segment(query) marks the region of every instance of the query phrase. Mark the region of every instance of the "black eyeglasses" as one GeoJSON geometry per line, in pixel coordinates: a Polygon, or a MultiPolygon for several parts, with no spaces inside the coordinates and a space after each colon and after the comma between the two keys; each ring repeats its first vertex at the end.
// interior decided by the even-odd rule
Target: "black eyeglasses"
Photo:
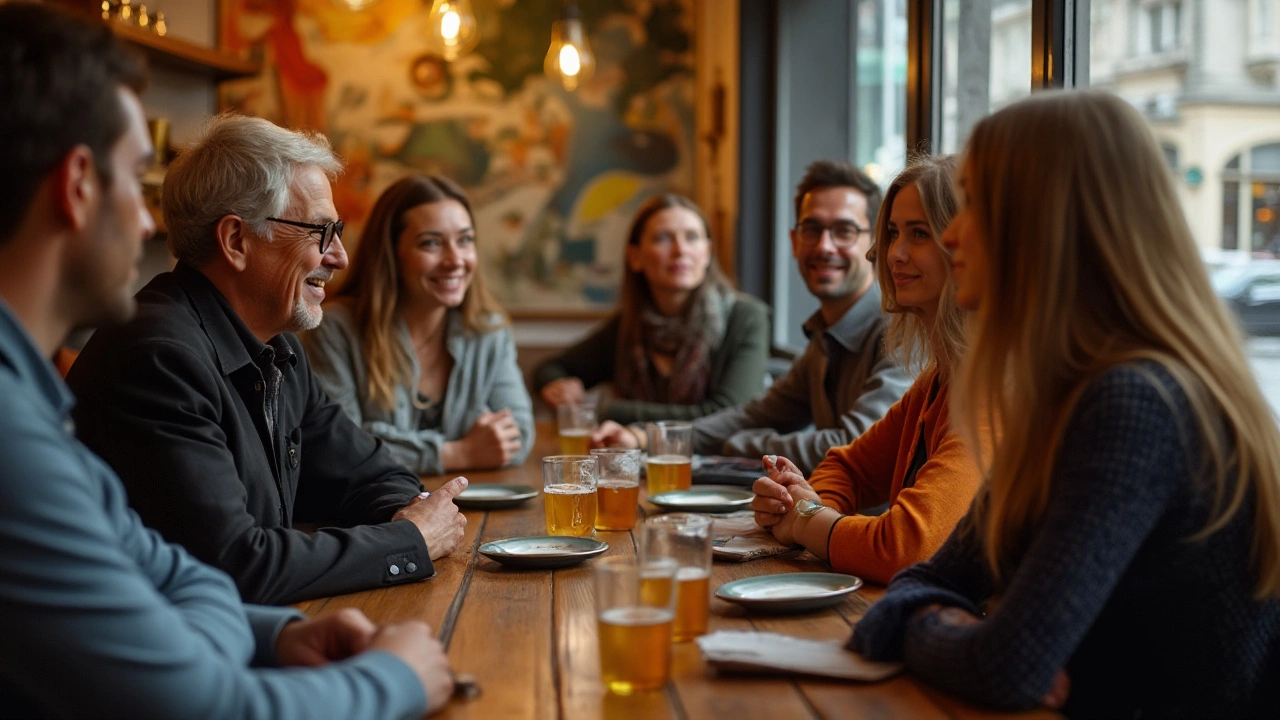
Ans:
{"type": "Polygon", "coordinates": [[[322,224],[317,224],[270,217],[266,221],[274,222],[307,229],[311,235],[318,238],[321,255],[325,254],[333,239],[341,236],[345,223],[341,220],[332,221],[322,224]]]}
{"type": "Polygon", "coordinates": [[[824,233],[830,231],[833,243],[839,246],[848,246],[853,244],[861,234],[870,232],[870,228],[864,228],[851,221],[838,221],[828,225],[815,221],[807,220],[796,225],[795,229],[801,242],[807,245],[815,245],[819,243],[824,233]]]}

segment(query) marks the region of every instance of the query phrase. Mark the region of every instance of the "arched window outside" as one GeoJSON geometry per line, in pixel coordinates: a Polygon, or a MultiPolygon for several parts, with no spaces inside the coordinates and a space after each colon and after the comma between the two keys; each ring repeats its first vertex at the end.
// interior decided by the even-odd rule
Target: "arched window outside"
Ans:
{"type": "Polygon", "coordinates": [[[1280,255],[1280,142],[1255,145],[1246,152],[1233,156],[1225,165],[1223,171],[1223,228],[1222,245],[1223,249],[1251,251],[1256,254],[1280,255]]]}

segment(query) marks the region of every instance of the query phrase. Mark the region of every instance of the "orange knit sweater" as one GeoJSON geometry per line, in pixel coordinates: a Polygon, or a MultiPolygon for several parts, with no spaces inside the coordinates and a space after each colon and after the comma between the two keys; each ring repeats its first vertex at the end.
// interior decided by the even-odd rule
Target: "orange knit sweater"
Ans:
{"type": "Polygon", "coordinates": [[[936,371],[925,372],[884,417],[848,446],[832,448],[811,476],[810,483],[826,505],[848,515],[837,522],[829,539],[828,554],[833,570],[850,573],[874,583],[886,584],[897,571],[931,556],[939,548],[968,508],[981,482],[977,465],[962,438],[949,428],[949,385],[943,382],[935,398],[928,400],[936,371]],[[922,433],[928,458],[918,471],[913,486],[903,489],[903,483],[922,433]],[[886,503],[892,502],[887,512],[875,517],[852,514],[859,509],[886,503]]]}

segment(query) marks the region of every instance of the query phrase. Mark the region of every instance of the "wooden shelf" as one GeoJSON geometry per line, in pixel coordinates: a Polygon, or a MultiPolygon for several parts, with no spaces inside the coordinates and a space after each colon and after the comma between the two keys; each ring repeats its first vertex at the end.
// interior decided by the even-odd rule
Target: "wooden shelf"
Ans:
{"type": "Polygon", "coordinates": [[[172,36],[160,36],[145,29],[112,19],[108,24],[118,37],[140,48],[152,63],[182,71],[210,75],[217,81],[221,81],[258,74],[261,70],[260,63],[243,59],[218,50],[207,48],[172,36]]]}

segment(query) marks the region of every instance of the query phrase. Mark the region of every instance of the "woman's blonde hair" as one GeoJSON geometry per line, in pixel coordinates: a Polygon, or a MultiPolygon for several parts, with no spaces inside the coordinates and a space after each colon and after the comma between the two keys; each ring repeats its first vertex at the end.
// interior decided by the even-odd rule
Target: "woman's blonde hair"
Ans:
{"type": "Polygon", "coordinates": [[[873,251],[884,311],[892,314],[885,338],[887,350],[897,355],[910,368],[920,370],[935,366],[943,377],[948,377],[959,361],[965,347],[965,320],[955,301],[955,283],[947,271],[933,328],[927,326],[919,309],[900,305],[897,301],[889,255],[891,240],[888,227],[894,201],[903,187],[916,186],[935,243],[944,257],[949,259],[951,254],[941,244],[941,235],[958,211],[958,202],[955,190],[956,155],[919,155],[910,158],[907,165],[888,187],[875,224],[873,251]]]}
{"type": "Polygon", "coordinates": [[[1121,99],[1100,91],[1045,92],[1004,109],[979,122],[970,136],[961,178],[987,258],[988,273],[955,389],[959,416],[971,440],[985,423],[996,431],[996,447],[986,460],[988,476],[970,526],[984,541],[989,565],[997,578],[1007,578],[1049,501],[1054,461],[1082,389],[1107,368],[1141,359],[1156,361],[1170,373],[1188,398],[1202,442],[1204,469],[1213,479],[1214,498],[1208,522],[1191,540],[1200,540],[1226,526],[1253,491],[1255,507],[1251,553],[1258,597],[1280,595],[1280,432],[1249,367],[1236,326],[1215,294],[1180,206],[1160,150],[1140,115],[1121,99]]]}
{"type": "MultiPolygon", "coordinates": [[[[450,200],[459,202],[475,222],[469,200],[460,187],[444,176],[415,174],[401,179],[387,188],[378,198],[368,220],[352,262],[348,280],[335,298],[350,306],[360,337],[360,349],[367,366],[366,390],[369,401],[385,409],[392,409],[397,386],[412,382],[412,360],[397,339],[398,313],[404,290],[398,264],[398,243],[404,228],[404,212],[421,205],[450,200]]],[[[476,268],[461,306],[463,325],[472,332],[484,333],[510,324],[507,314],[487,289],[483,274],[476,268]]]]}

